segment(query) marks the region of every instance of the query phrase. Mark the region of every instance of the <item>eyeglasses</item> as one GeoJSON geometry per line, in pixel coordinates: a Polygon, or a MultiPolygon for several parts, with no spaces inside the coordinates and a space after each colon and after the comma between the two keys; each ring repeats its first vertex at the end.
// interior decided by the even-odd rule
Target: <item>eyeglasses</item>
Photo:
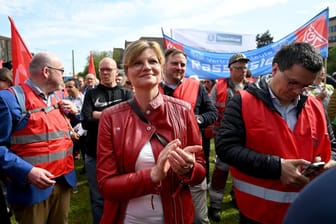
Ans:
{"type": "Polygon", "coordinates": [[[99,70],[101,73],[106,72],[110,73],[115,70],[117,69],[115,68],[99,68],[99,70]]]}
{"type": "Polygon", "coordinates": [[[246,66],[230,66],[237,70],[242,71],[244,71],[248,69],[246,66]]]}
{"type": "Polygon", "coordinates": [[[283,77],[285,77],[287,84],[287,88],[292,90],[296,90],[300,89],[302,93],[305,89],[305,88],[309,86],[309,84],[304,84],[300,83],[297,81],[290,79],[286,73],[282,71],[280,71],[283,75],[283,77]]]}
{"type": "Polygon", "coordinates": [[[206,80],[201,80],[201,83],[207,84],[211,82],[212,81],[206,80]]]}
{"type": "Polygon", "coordinates": [[[59,71],[63,74],[64,73],[64,69],[60,68],[56,68],[51,66],[46,66],[47,68],[59,71]]]}

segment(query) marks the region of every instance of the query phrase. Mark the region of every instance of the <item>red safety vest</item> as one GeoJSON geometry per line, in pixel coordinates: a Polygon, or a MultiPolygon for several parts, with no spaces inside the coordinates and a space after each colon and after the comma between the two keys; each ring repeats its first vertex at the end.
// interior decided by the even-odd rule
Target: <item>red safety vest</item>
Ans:
{"type": "MultiPolygon", "coordinates": [[[[183,80],[179,86],[175,89],[173,93],[173,97],[184,100],[191,104],[192,109],[194,110],[196,103],[196,102],[198,95],[200,84],[197,80],[192,79],[188,78],[183,78],[183,80]]],[[[159,85],[159,89],[162,94],[164,94],[164,91],[162,87],[160,86],[159,85]]]]}
{"type": "Polygon", "coordinates": [[[25,97],[25,106],[30,115],[26,127],[20,130],[13,131],[11,138],[11,150],[26,161],[37,167],[43,168],[47,170],[57,177],[70,172],[74,167],[74,162],[72,154],[73,144],[70,135],[70,130],[69,123],[59,109],[55,98],[53,99],[52,106],[47,107],[45,103],[36,94],[30,87],[25,84],[22,86],[25,97]]]}
{"type": "MultiPolygon", "coordinates": [[[[245,147],[264,154],[275,155],[285,159],[303,159],[311,161],[319,154],[324,162],[330,161],[331,151],[331,147],[327,129],[326,119],[322,104],[317,99],[309,97],[304,107],[298,117],[297,122],[293,131],[288,126],[285,120],[276,112],[266,107],[262,101],[246,91],[239,91],[242,98],[242,117],[244,121],[246,133],[246,143],[245,147]]],[[[248,175],[230,166],[235,193],[239,209],[244,215],[252,219],[265,224],[270,223],[274,224],[281,223],[291,202],[294,200],[301,188],[287,186],[282,184],[280,180],[276,180],[257,178],[248,175]]]]}
{"type": "Polygon", "coordinates": [[[215,107],[217,108],[218,112],[218,117],[214,124],[216,126],[220,126],[220,123],[222,119],[226,104],[227,97],[228,79],[226,78],[219,78],[216,84],[216,98],[215,107]]]}

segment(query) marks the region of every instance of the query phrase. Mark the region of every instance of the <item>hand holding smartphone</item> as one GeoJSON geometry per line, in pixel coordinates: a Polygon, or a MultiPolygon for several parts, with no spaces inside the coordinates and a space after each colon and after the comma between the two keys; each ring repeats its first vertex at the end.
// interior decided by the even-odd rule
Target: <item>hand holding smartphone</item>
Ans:
{"type": "Polygon", "coordinates": [[[302,170],[302,175],[303,175],[307,177],[314,173],[318,172],[322,170],[325,164],[325,162],[316,162],[314,163],[313,163],[304,168],[303,172],[302,170]]]}

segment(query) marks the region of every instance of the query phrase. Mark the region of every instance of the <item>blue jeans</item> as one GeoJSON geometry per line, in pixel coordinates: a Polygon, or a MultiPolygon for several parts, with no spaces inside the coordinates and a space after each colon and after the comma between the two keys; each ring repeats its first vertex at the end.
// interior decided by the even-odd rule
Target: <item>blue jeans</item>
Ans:
{"type": "Polygon", "coordinates": [[[90,194],[90,198],[91,208],[92,212],[93,224],[99,224],[101,218],[103,213],[103,199],[99,191],[98,190],[98,185],[96,173],[96,159],[86,154],[85,157],[85,163],[86,175],[87,175],[90,194]]]}

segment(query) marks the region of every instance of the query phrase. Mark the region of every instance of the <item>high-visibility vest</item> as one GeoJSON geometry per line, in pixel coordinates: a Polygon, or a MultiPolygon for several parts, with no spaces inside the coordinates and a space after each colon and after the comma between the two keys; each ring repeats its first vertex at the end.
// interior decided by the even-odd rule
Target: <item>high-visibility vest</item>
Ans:
{"type": "Polygon", "coordinates": [[[217,108],[218,112],[218,117],[214,124],[216,126],[220,126],[220,123],[222,119],[226,104],[227,97],[228,79],[226,78],[219,78],[216,84],[216,98],[215,107],[217,108]]]}
{"type": "MultiPolygon", "coordinates": [[[[313,97],[308,98],[302,110],[298,116],[296,125],[292,132],[286,122],[279,113],[267,107],[262,101],[246,91],[239,91],[242,99],[242,119],[243,117],[246,132],[245,147],[263,154],[279,156],[284,159],[304,159],[308,161],[313,161],[316,156],[321,155],[322,161],[329,162],[331,155],[331,147],[327,127],[326,119],[322,103],[313,97]]],[[[233,179],[233,184],[239,210],[247,217],[265,224],[270,223],[274,224],[281,223],[291,202],[294,200],[301,188],[284,185],[279,179],[275,180],[271,179],[258,178],[250,176],[236,168],[230,167],[231,172],[233,179]]]]}
{"type": "Polygon", "coordinates": [[[12,151],[26,161],[37,167],[43,168],[47,170],[57,177],[68,173],[74,169],[74,162],[72,154],[73,146],[70,134],[70,127],[66,117],[61,112],[58,107],[56,98],[54,98],[51,106],[47,106],[26,83],[21,86],[23,91],[25,100],[22,100],[22,94],[16,95],[18,101],[25,102],[25,109],[29,117],[26,126],[22,129],[13,131],[11,138],[11,151],[12,151]]]}
{"type": "MultiPolygon", "coordinates": [[[[191,106],[193,110],[194,111],[198,95],[199,91],[200,85],[199,81],[193,79],[187,78],[183,78],[183,80],[179,86],[175,89],[173,93],[173,97],[184,100],[185,101],[191,104],[191,106]]],[[[163,94],[165,94],[163,89],[160,84],[159,87],[159,91],[163,94]]]]}

